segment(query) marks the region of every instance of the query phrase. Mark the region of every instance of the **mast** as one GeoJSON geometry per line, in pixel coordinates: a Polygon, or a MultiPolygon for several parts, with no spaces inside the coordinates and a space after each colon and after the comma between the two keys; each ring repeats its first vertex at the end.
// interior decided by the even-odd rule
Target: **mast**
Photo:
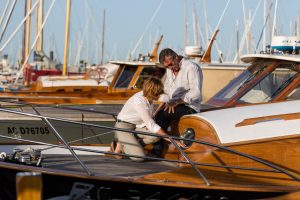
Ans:
{"type": "Polygon", "coordinates": [[[188,25],[187,12],[188,14],[187,7],[187,0],[185,0],[184,3],[184,45],[185,47],[189,45],[188,32],[188,25]]]}
{"type": "Polygon", "coordinates": [[[65,34],[64,52],[64,58],[63,67],[63,71],[62,75],[66,75],[67,70],[67,66],[68,50],[69,33],[70,23],[70,14],[71,0],[65,0],[67,1],[66,4],[66,13],[65,34]]]}
{"type": "Polygon", "coordinates": [[[199,46],[200,48],[199,32],[199,25],[197,16],[196,1],[197,0],[194,0],[194,11],[193,13],[194,23],[193,27],[194,25],[194,44],[195,46],[199,46]]]}
{"type": "MultiPolygon", "coordinates": [[[[263,28],[263,33],[262,48],[263,52],[264,52],[266,51],[265,47],[266,49],[266,32],[264,27],[263,28]]],[[[263,22],[264,26],[265,24],[267,20],[267,9],[266,0],[264,0],[264,11],[263,22]]]]}
{"type": "MultiPolygon", "coordinates": [[[[30,31],[31,23],[31,15],[32,14],[28,15],[26,22],[26,30],[25,45],[25,58],[27,58],[29,54],[30,48],[30,39],[31,29],[30,31]]],[[[27,3],[27,13],[30,9],[31,11],[32,4],[32,0],[28,0],[27,3]]],[[[26,63],[27,65],[28,61],[28,59],[26,63]]]]}
{"type": "Polygon", "coordinates": [[[277,24],[276,25],[277,21],[277,14],[278,4],[278,0],[276,0],[275,3],[275,8],[274,19],[272,31],[272,37],[276,34],[277,36],[277,26],[276,28],[277,24]]]}
{"type": "Polygon", "coordinates": [[[208,20],[206,10],[206,0],[203,0],[204,7],[203,5],[204,9],[204,15],[205,19],[206,33],[206,41],[208,42],[209,41],[208,38],[208,20]]]}
{"type": "Polygon", "coordinates": [[[268,0],[268,11],[269,25],[269,43],[271,43],[272,39],[272,27],[271,12],[271,5],[270,0],[268,0]]]}
{"type": "Polygon", "coordinates": [[[239,26],[238,19],[236,23],[236,27],[237,41],[237,63],[241,62],[240,61],[240,57],[239,42],[239,26]]]}
{"type": "Polygon", "coordinates": [[[37,52],[42,52],[43,50],[43,30],[41,30],[42,22],[43,22],[44,12],[43,14],[44,10],[44,0],[40,0],[39,6],[37,7],[36,24],[36,33],[39,33],[41,31],[40,35],[37,42],[36,49],[37,52]]]}
{"type": "Polygon", "coordinates": [[[249,12],[249,17],[247,21],[248,30],[247,37],[247,47],[248,47],[247,51],[248,55],[251,51],[251,17],[252,19],[251,14],[251,9],[249,12]]]}
{"type": "MultiPolygon", "coordinates": [[[[22,43],[22,53],[21,58],[22,56],[21,61],[21,65],[25,64],[24,63],[25,57],[25,53],[26,37],[26,25],[24,24],[23,28],[22,43]]],[[[27,1],[24,1],[24,18],[27,14],[27,1]]]]}
{"type": "Polygon", "coordinates": [[[103,15],[103,22],[102,33],[102,37],[101,52],[101,65],[103,65],[104,59],[104,44],[105,30],[105,13],[106,15],[105,10],[104,8],[103,15]]]}

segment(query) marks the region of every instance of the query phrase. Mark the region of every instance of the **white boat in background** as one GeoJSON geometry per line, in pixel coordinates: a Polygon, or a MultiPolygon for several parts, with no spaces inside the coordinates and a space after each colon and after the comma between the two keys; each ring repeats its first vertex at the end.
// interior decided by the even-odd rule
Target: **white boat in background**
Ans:
{"type": "Polygon", "coordinates": [[[279,52],[286,53],[290,53],[299,54],[300,48],[300,36],[273,36],[272,39],[271,45],[271,49],[279,52]]]}

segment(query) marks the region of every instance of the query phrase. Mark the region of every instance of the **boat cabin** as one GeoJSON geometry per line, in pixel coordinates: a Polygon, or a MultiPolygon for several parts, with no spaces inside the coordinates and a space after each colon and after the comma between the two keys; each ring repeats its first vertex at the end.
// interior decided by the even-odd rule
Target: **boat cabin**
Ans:
{"type": "Polygon", "coordinates": [[[300,70],[300,57],[296,55],[280,55],[258,54],[254,55],[248,55],[241,58],[245,63],[250,63],[250,66],[237,77],[230,82],[210,99],[205,104],[206,108],[225,106],[232,106],[244,104],[262,103],[300,99],[300,92],[299,88],[300,82],[300,78],[299,74],[300,70]]]}
{"type": "Polygon", "coordinates": [[[108,88],[108,92],[112,93],[115,92],[123,92],[129,90],[141,90],[143,85],[144,80],[152,76],[162,79],[166,71],[165,68],[159,67],[157,63],[151,62],[143,62],[139,61],[133,62],[129,62],[111,61],[112,64],[116,64],[120,66],[119,67],[114,77],[114,78],[108,88]]]}

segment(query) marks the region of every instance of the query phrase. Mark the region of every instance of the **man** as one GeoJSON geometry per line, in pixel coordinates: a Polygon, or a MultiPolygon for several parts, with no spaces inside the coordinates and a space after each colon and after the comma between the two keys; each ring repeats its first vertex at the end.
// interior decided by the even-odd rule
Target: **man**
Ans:
{"type": "Polygon", "coordinates": [[[159,57],[159,61],[163,66],[167,68],[166,75],[166,79],[164,83],[164,87],[165,93],[164,98],[159,99],[164,103],[160,105],[155,117],[156,122],[163,130],[167,131],[171,123],[172,122],[180,119],[183,115],[197,113],[195,112],[200,112],[202,97],[202,82],[203,78],[202,71],[199,65],[179,55],[170,48],[166,48],[161,51],[159,57]]]}

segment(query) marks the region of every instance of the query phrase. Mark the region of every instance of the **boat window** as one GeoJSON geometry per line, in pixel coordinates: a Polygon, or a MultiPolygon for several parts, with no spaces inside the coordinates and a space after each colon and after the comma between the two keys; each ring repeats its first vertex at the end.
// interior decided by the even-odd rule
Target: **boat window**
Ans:
{"type": "Polygon", "coordinates": [[[165,73],[165,68],[161,68],[154,66],[145,66],[142,71],[135,85],[135,89],[136,88],[142,89],[143,84],[146,79],[154,76],[160,79],[162,79],[162,78],[165,73]]]}
{"type": "Polygon", "coordinates": [[[261,63],[263,62],[256,62],[258,63],[254,63],[250,66],[243,72],[237,77],[230,82],[212,98],[215,99],[221,99],[225,100],[226,99],[230,99],[234,95],[248,83],[259,75],[261,74],[261,72],[271,63],[265,63],[267,62],[261,63]]]}
{"type": "Polygon", "coordinates": [[[296,88],[290,93],[286,99],[287,100],[300,100],[300,85],[296,88]]]}
{"type": "Polygon", "coordinates": [[[130,66],[128,65],[124,67],[122,72],[117,81],[116,80],[115,88],[128,88],[131,80],[132,80],[133,77],[137,69],[138,68],[134,66],[130,66]]]}
{"type": "Polygon", "coordinates": [[[240,98],[240,101],[248,103],[257,103],[268,102],[273,98],[289,84],[293,79],[296,75],[298,73],[292,69],[294,69],[292,64],[281,64],[277,66],[277,67],[274,71],[270,73],[261,80],[250,90],[240,98]]]}

